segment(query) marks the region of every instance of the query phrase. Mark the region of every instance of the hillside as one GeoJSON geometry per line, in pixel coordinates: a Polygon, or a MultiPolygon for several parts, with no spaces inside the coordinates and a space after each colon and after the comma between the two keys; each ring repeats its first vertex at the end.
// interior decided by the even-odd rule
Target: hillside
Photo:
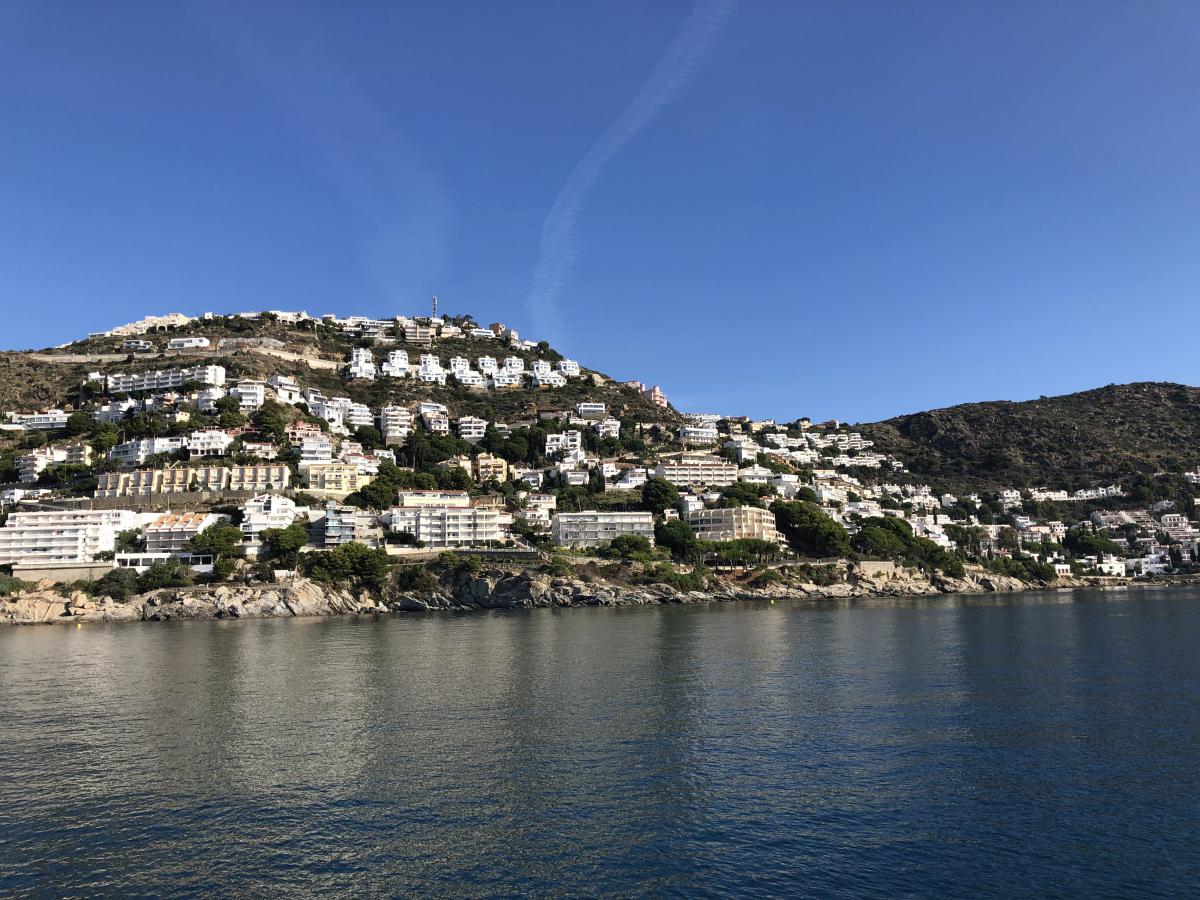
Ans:
{"type": "Polygon", "coordinates": [[[856,426],[861,433],[876,442],[876,449],[900,457],[915,475],[952,490],[989,490],[1004,486],[1061,486],[1076,488],[1119,481],[1135,474],[1194,469],[1200,461],[1200,388],[1168,383],[1139,383],[1109,386],[1079,393],[1024,402],[999,401],[967,404],[897,417],[883,422],[856,426]]]}
{"type": "Polygon", "coordinates": [[[446,404],[453,415],[474,415],[501,422],[535,419],[539,413],[568,409],[585,400],[606,402],[613,415],[642,422],[678,420],[678,413],[656,407],[640,393],[581,363],[585,378],[570,380],[565,387],[486,390],[458,385],[451,378],[444,387],[405,379],[350,380],[342,372],[354,346],[371,346],[378,361],[391,349],[406,349],[414,361],[419,353],[434,353],[444,362],[455,355],[473,359],[483,355],[523,357],[527,364],[538,358],[557,360],[562,355],[546,345],[533,350],[510,347],[505,343],[454,338],[434,340],[432,347],[408,344],[401,339],[374,344],[319,323],[303,328],[272,321],[219,317],[191,323],[168,332],[148,335],[159,349],[155,353],[121,353],[121,337],[94,337],[46,350],[0,352],[0,411],[42,409],[50,406],[70,409],[78,406],[80,386],[89,372],[130,373],[183,366],[218,364],[225,368],[228,382],[277,374],[294,376],[301,384],[378,408],[388,404],[404,404],[427,400],[446,404]],[[202,336],[212,341],[209,349],[162,351],[168,338],[202,336]]]}

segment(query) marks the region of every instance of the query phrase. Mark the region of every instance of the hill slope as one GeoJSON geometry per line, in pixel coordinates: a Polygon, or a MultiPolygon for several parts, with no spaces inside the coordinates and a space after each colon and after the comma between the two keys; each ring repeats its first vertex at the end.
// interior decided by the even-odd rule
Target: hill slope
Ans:
{"type": "MultiPolygon", "coordinates": [[[[645,396],[586,366],[583,378],[573,379],[563,388],[534,388],[527,383],[523,388],[490,391],[459,386],[451,379],[446,386],[428,385],[413,380],[382,378],[372,381],[350,380],[342,373],[353,347],[372,345],[317,322],[303,329],[278,322],[219,317],[192,323],[165,333],[146,335],[156,344],[157,352],[133,354],[121,352],[121,337],[95,337],[44,350],[0,352],[0,410],[31,410],[54,406],[70,409],[80,402],[80,385],[89,372],[112,373],[212,364],[225,366],[228,383],[245,378],[265,378],[273,374],[292,375],[303,385],[364,403],[375,409],[388,404],[405,404],[426,400],[447,404],[453,416],[473,415],[504,422],[537,418],[539,412],[571,409],[577,402],[604,401],[613,415],[642,422],[679,420],[677,412],[656,407],[645,396]],[[163,351],[169,337],[201,336],[211,339],[210,349],[163,351]]],[[[522,357],[528,364],[539,358],[556,360],[562,357],[549,346],[535,350],[514,348],[502,342],[455,338],[434,340],[432,347],[405,344],[402,340],[372,346],[378,362],[392,349],[408,350],[415,365],[417,355],[428,352],[439,356],[444,364],[456,354],[473,360],[482,355],[522,357]]]]}
{"type": "Polygon", "coordinates": [[[1000,401],[968,404],[898,417],[857,428],[876,443],[876,449],[901,458],[913,473],[951,490],[985,490],[1003,486],[1061,486],[1076,488],[1118,481],[1137,473],[1192,469],[1200,462],[1200,388],[1168,383],[1139,383],[1109,386],[1079,393],[1024,402],[1000,401]]]}

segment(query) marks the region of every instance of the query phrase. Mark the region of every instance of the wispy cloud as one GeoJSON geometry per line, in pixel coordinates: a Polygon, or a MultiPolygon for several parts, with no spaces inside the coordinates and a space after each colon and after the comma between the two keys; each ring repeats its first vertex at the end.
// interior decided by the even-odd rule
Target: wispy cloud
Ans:
{"type": "Polygon", "coordinates": [[[577,257],[576,225],[582,206],[594,188],[604,167],[692,78],[726,18],[735,5],[734,0],[698,0],[665,54],[632,102],[579,161],[564,184],[544,221],[539,258],[527,304],[531,319],[540,336],[553,340],[560,336],[561,320],[559,297],[577,257]]]}
{"type": "Polygon", "coordinates": [[[356,87],[352,67],[326,44],[320,22],[306,18],[298,7],[270,29],[257,29],[234,7],[213,3],[195,3],[187,7],[197,22],[273,96],[284,104],[305,139],[302,150],[314,156],[326,178],[357,218],[359,259],[390,309],[401,303],[409,305],[433,292],[448,260],[452,227],[452,208],[442,180],[414,143],[395,126],[378,102],[356,87]]]}

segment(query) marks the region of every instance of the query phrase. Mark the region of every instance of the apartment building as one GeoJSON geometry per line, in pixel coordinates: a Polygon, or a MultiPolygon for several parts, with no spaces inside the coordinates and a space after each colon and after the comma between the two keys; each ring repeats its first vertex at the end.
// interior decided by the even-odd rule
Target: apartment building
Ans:
{"type": "Polygon", "coordinates": [[[116,445],[108,453],[108,458],[120,465],[129,467],[143,465],[149,458],[162,454],[168,454],[183,450],[187,445],[187,439],[183,437],[158,437],[131,441],[116,445]]]}
{"type": "Polygon", "coordinates": [[[386,446],[396,446],[404,444],[412,430],[413,422],[413,413],[403,406],[386,406],[381,409],[379,419],[379,429],[386,446]]]}
{"type": "Polygon", "coordinates": [[[192,432],[187,441],[187,449],[191,458],[214,457],[225,456],[236,438],[224,431],[216,429],[207,429],[199,431],[192,432]]]}
{"type": "Polygon", "coordinates": [[[555,544],[562,546],[587,547],[603,546],[619,536],[629,534],[643,536],[654,542],[654,516],[648,512],[600,511],[584,511],[567,513],[559,512],[552,517],[551,534],[555,544]]]}
{"type": "Polygon", "coordinates": [[[178,553],[184,551],[188,542],[198,534],[220,521],[221,517],[210,513],[194,512],[177,514],[167,513],[160,516],[144,528],[145,548],[146,553],[178,553]]]}
{"type": "Polygon", "coordinates": [[[137,513],[126,510],[77,511],[12,512],[0,532],[0,565],[63,563],[84,563],[94,561],[97,554],[114,551],[116,536],[119,532],[138,527],[137,513]]]}
{"type": "Polygon", "coordinates": [[[91,465],[93,454],[92,448],[85,444],[73,444],[65,446],[53,446],[37,448],[17,458],[19,481],[23,483],[33,483],[37,481],[40,474],[48,468],[57,465],[91,465]]]}
{"type": "Polygon", "coordinates": [[[408,533],[428,547],[436,549],[449,549],[487,546],[497,544],[508,538],[508,528],[502,526],[500,509],[485,507],[472,507],[466,492],[401,492],[399,500],[400,505],[393,507],[389,515],[389,526],[394,532],[408,533]]]}
{"type": "Polygon", "coordinates": [[[472,464],[474,476],[479,482],[486,482],[492,480],[499,482],[508,480],[509,468],[507,461],[501,457],[486,453],[482,453],[475,457],[472,464]]]}
{"type": "Polygon", "coordinates": [[[545,453],[548,457],[558,453],[567,453],[582,450],[582,434],[575,430],[569,430],[564,432],[547,434],[545,449],[545,453]]]}
{"type": "Polygon", "coordinates": [[[389,352],[381,366],[381,372],[384,376],[396,378],[406,378],[409,374],[409,358],[407,352],[403,350],[394,350],[389,352]]]}
{"type": "Polygon", "coordinates": [[[310,433],[302,438],[300,446],[300,459],[298,463],[299,470],[303,471],[312,466],[330,464],[333,459],[333,441],[329,436],[317,430],[316,434],[310,433]]]}
{"type": "Polygon", "coordinates": [[[211,343],[210,338],[197,336],[195,337],[188,337],[174,338],[170,340],[167,345],[168,350],[202,349],[210,347],[211,343]]]}
{"type": "Polygon", "coordinates": [[[296,520],[296,506],[293,500],[276,493],[261,493],[247,500],[241,507],[241,535],[246,544],[256,544],[263,533],[270,528],[286,528],[296,520]]]}
{"type": "Polygon", "coordinates": [[[371,482],[375,476],[362,473],[356,465],[338,462],[312,465],[307,468],[307,491],[317,497],[340,499],[345,497],[371,482]]]}
{"type": "Polygon", "coordinates": [[[266,400],[267,384],[261,381],[245,380],[239,382],[229,390],[229,396],[233,397],[239,401],[239,409],[242,414],[249,414],[262,407],[266,400]]]}
{"type": "Polygon", "coordinates": [[[291,499],[275,493],[266,493],[255,496],[241,506],[242,519],[239,527],[243,534],[243,540],[247,543],[257,543],[262,533],[269,529],[281,529],[290,526],[296,518],[296,505],[291,499]]]}
{"type": "Polygon", "coordinates": [[[457,421],[456,426],[459,437],[473,444],[478,443],[485,435],[488,424],[487,420],[471,416],[462,416],[457,421]]]}
{"type": "Polygon", "coordinates": [[[367,511],[354,507],[330,502],[325,506],[320,529],[322,547],[329,549],[352,542],[360,543],[373,547],[378,545],[378,530],[375,516],[367,511]]]}
{"type": "Polygon", "coordinates": [[[209,466],[192,469],[194,489],[198,491],[262,492],[286,490],[290,486],[291,471],[288,466],[275,464],[227,466],[209,466]]]}
{"type": "Polygon", "coordinates": [[[192,481],[193,470],[185,468],[171,468],[167,469],[136,470],[129,472],[101,473],[98,477],[98,484],[93,496],[100,498],[133,497],[146,496],[154,494],[171,494],[188,492],[192,481]]]}
{"type": "Polygon", "coordinates": [[[602,440],[608,438],[620,438],[620,433],[621,425],[620,421],[614,418],[604,418],[594,423],[592,427],[596,435],[602,440]]]}
{"type": "Polygon", "coordinates": [[[702,485],[712,487],[726,487],[737,481],[738,467],[734,464],[710,454],[682,452],[664,456],[654,471],[655,476],[666,480],[677,486],[702,485]]]}
{"type": "Polygon", "coordinates": [[[350,378],[372,380],[376,377],[377,369],[371,350],[366,348],[353,348],[351,354],[348,370],[350,378]]]}
{"type": "Polygon", "coordinates": [[[685,446],[708,446],[716,443],[720,437],[715,424],[694,424],[681,426],[678,432],[679,441],[685,446]]]}
{"type": "Polygon", "coordinates": [[[9,413],[11,423],[27,430],[57,430],[66,428],[69,413],[59,409],[50,409],[42,412],[25,414],[17,413],[9,413]]]}
{"type": "Polygon", "coordinates": [[[217,365],[210,365],[152,371],[132,374],[112,374],[107,377],[107,389],[109,393],[132,393],[150,391],[157,392],[176,389],[188,382],[194,382],[219,387],[225,384],[225,368],[217,365]]]}
{"type": "Polygon", "coordinates": [[[756,539],[782,544],[784,540],[777,529],[775,515],[770,510],[755,506],[740,506],[731,508],[701,509],[687,513],[683,518],[693,529],[700,540],[711,542],[725,542],[743,539],[756,539]]]}

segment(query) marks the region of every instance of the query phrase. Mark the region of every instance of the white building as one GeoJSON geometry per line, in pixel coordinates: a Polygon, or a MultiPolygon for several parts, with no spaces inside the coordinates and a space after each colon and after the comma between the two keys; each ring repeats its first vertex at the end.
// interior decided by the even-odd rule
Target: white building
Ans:
{"type": "Polygon", "coordinates": [[[772,511],[755,506],[739,506],[730,508],[702,509],[689,512],[684,516],[685,520],[693,529],[700,540],[711,542],[725,542],[743,539],[759,539],[782,545],[783,540],[776,527],[776,518],[772,511]]]}
{"type": "Polygon", "coordinates": [[[138,466],[144,464],[150,457],[162,454],[169,454],[185,449],[188,440],[183,437],[157,437],[131,441],[116,445],[108,453],[108,458],[122,466],[138,466]]]}
{"type": "Polygon", "coordinates": [[[211,343],[209,339],[205,337],[184,337],[171,339],[168,343],[167,350],[199,349],[208,348],[211,343]]]}
{"type": "Polygon", "coordinates": [[[472,444],[477,443],[485,436],[488,423],[486,419],[469,416],[463,416],[458,419],[456,425],[458,436],[472,444]]]}
{"type": "Polygon", "coordinates": [[[585,419],[602,419],[606,416],[607,408],[606,404],[602,402],[581,402],[575,406],[576,415],[585,419]]]}
{"type": "Polygon", "coordinates": [[[110,394],[121,393],[132,393],[149,391],[158,392],[176,389],[188,382],[192,382],[219,387],[225,384],[225,370],[222,366],[210,365],[127,374],[114,374],[107,376],[107,389],[110,394]]]}
{"type": "Polygon", "coordinates": [[[546,440],[545,453],[547,457],[560,453],[568,453],[582,450],[582,434],[575,430],[569,430],[564,432],[547,434],[546,440]]]}
{"type": "Polygon", "coordinates": [[[604,418],[592,424],[593,430],[600,439],[613,438],[619,438],[621,425],[620,421],[614,418],[604,418]]]}
{"type": "Polygon", "coordinates": [[[145,549],[146,553],[178,553],[184,551],[188,542],[198,534],[220,521],[221,517],[211,513],[192,512],[178,514],[166,513],[161,515],[144,529],[145,549]]]}
{"type": "Polygon", "coordinates": [[[380,431],[385,444],[389,446],[402,445],[407,439],[412,430],[413,422],[412,412],[403,406],[386,406],[381,409],[379,420],[380,431]]]}
{"type": "Polygon", "coordinates": [[[311,466],[328,464],[332,462],[333,454],[333,441],[328,435],[307,435],[302,441],[300,448],[300,459],[298,465],[301,470],[305,470],[311,466]]]}
{"type": "Polygon", "coordinates": [[[653,544],[654,526],[654,516],[647,512],[598,511],[585,511],[568,513],[558,512],[553,517],[551,527],[552,539],[559,546],[592,547],[605,545],[620,535],[631,534],[647,537],[653,544]]]}
{"type": "Polygon", "coordinates": [[[284,375],[273,375],[268,379],[267,383],[274,391],[279,402],[290,405],[295,405],[302,401],[302,392],[299,384],[293,377],[284,375]]]}
{"type": "Polygon", "coordinates": [[[0,565],[32,565],[54,563],[84,563],[94,561],[97,554],[114,551],[118,532],[138,527],[138,514],[128,510],[91,510],[78,511],[13,512],[0,530],[0,565]]]}
{"type": "Polygon", "coordinates": [[[398,378],[406,378],[409,374],[409,360],[407,352],[403,350],[394,350],[389,352],[384,363],[382,364],[381,369],[382,374],[389,377],[398,378]]]}
{"type": "Polygon", "coordinates": [[[686,446],[703,446],[715,444],[719,438],[719,434],[715,425],[709,424],[683,425],[679,430],[678,435],[680,442],[686,446]]]}
{"type": "Polygon", "coordinates": [[[65,411],[58,409],[52,409],[31,414],[9,413],[10,421],[15,425],[26,430],[56,430],[65,428],[69,417],[65,411]]]}
{"type": "Polygon", "coordinates": [[[389,513],[389,526],[394,532],[408,533],[429,548],[442,549],[481,547],[496,544],[508,539],[507,527],[502,527],[500,509],[488,507],[472,507],[467,492],[437,491],[409,491],[400,493],[397,506],[389,513]]]}
{"type": "Polygon", "coordinates": [[[263,531],[270,529],[281,529],[290,526],[296,518],[296,504],[290,499],[278,494],[260,494],[250,499],[241,507],[243,515],[240,525],[245,543],[257,543],[263,531]]]}
{"type": "Polygon", "coordinates": [[[213,457],[227,455],[229,448],[236,438],[224,431],[216,429],[193,431],[186,442],[190,457],[213,457]]]}
{"type": "Polygon", "coordinates": [[[736,465],[711,454],[682,452],[664,457],[654,471],[655,477],[662,478],[677,486],[703,485],[713,487],[726,487],[736,482],[739,470],[736,465]]]}
{"type": "Polygon", "coordinates": [[[366,348],[353,348],[347,374],[352,378],[373,380],[376,376],[377,371],[372,352],[366,348]]]}
{"type": "Polygon", "coordinates": [[[240,413],[248,414],[262,407],[265,402],[267,386],[263,381],[245,380],[239,382],[229,390],[229,396],[233,397],[239,401],[240,413]]]}

